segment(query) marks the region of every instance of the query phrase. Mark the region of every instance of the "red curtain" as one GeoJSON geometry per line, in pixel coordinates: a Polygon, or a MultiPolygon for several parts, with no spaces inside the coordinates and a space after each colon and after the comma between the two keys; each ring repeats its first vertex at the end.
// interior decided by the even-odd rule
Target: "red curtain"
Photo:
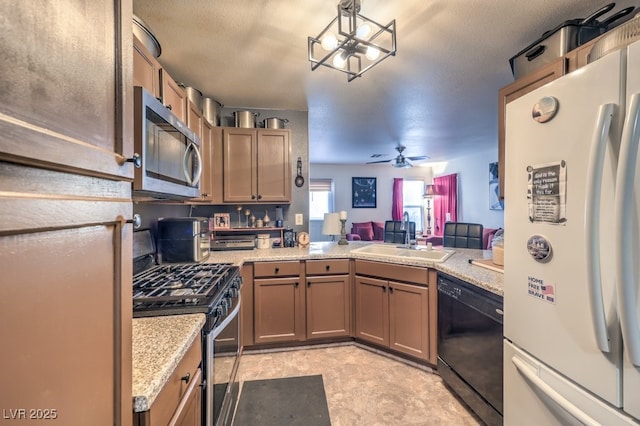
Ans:
{"type": "Polygon", "coordinates": [[[391,216],[394,221],[402,220],[403,212],[403,178],[394,178],[393,187],[392,208],[392,212],[391,216]]]}
{"type": "Polygon", "coordinates": [[[438,195],[434,197],[434,235],[442,235],[444,230],[444,224],[447,220],[447,213],[449,213],[451,222],[457,222],[457,174],[448,175],[439,177],[434,177],[433,181],[438,195]]]}

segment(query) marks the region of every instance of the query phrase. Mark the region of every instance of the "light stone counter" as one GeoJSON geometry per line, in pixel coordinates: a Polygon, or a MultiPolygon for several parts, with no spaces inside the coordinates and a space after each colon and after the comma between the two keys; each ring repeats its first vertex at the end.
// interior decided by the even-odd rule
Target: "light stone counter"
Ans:
{"type": "Polygon", "coordinates": [[[189,314],[187,315],[173,315],[133,319],[132,348],[132,384],[133,406],[134,412],[148,411],[171,375],[174,371],[195,339],[199,339],[201,330],[205,322],[205,314],[189,314]]]}
{"type": "Polygon", "coordinates": [[[503,274],[486,269],[469,263],[470,259],[491,259],[491,250],[486,250],[447,248],[447,250],[454,250],[455,254],[448,258],[445,262],[439,263],[421,259],[387,257],[362,253],[351,253],[353,249],[365,246],[372,243],[350,241],[348,245],[339,245],[335,242],[323,242],[311,243],[308,248],[283,248],[219,251],[212,251],[208,263],[232,263],[240,266],[246,262],[297,260],[331,258],[349,258],[371,260],[404,265],[429,267],[461,279],[499,295],[503,296],[503,274]]]}

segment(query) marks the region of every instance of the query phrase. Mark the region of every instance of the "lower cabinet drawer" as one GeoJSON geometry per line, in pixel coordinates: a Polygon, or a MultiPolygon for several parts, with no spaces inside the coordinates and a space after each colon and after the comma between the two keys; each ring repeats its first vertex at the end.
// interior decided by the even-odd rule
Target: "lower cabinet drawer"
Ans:
{"type": "Polygon", "coordinates": [[[328,260],[306,260],[306,275],[324,275],[345,274],[349,273],[349,259],[332,259],[328,260]]]}
{"type": "Polygon", "coordinates": [[[256,262],[254,266],[254,277],[270,277],[299,276],[301,263],[298,261],[283,261],[281,262],[256,262]]]}

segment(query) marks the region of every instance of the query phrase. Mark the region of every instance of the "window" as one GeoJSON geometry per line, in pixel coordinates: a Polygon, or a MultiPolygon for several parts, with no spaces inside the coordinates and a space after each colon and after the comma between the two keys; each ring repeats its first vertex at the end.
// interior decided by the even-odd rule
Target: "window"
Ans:
{"type": "Polygon", "coordinates": [[[324,214],[327,213],[332,212],[334,208],[334,198],[333,179],[310,179],[309,188],[310,204],[310,220],[324,220],[324,214]]]}
{"type": "Polygon", "coordinates": [[[424,219],[423,198],[425,181],[421,179],[404,179],[403,184],[403,210],[409,213],[410,222],[411,221],[415,222],[416,226],[416,231],[421,233],[423,229],[424,219]]]}

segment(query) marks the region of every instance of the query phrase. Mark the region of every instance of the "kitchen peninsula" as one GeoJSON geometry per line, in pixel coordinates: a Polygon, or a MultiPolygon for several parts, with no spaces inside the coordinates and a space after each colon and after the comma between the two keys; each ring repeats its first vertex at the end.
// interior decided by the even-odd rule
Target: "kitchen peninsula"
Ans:
{"type": "MultiPolygon", "coordinates": [[[[253,319],[254,294],[251,279],[247,279],[249,268],[257,264],[286,265],[277,271],[284,274],[287,267],[295,266],[294,271],[300,271],[305,275],[304,263],[314,263],[315,271],[326,270],[331,273],[319,278],[326,279],[345,276],[356,277],[358,271],[354,266],[355,262],[363,262],[369,268],[376,262],[388,267],[408,267],[408,274],[388,281],[389,296],[396,285],[395,293],[400,293],[405,288],[423,287],[427,292],[431,288],[424,310],[429,317],[425,319],[425,324],[419,324],[423,340],[429,338],[423,356],[417,350],[407,353],[394,349],[393,338],[385,344],[373,341],[378,348],[385,346],[397,355],[409,355],[408,359],[433,366],[436,354],[434,329],[435,325],[436,301],[431,295],[435,293],[435,273],[440,271],[468,282],[498,295],[502,295],[503,282],[502,274],[470,264],[468,259],[483,259],[492,257],[490,251],[463,249],[454,249],[455,253],[444,262],[440,263],[412,258],[392,258],[351,251],[369,243],[354,243],[344,246],[331,242],[312,243],[308,248],[281,248],[212,252],[207,263],[232,263],[242,267],[245,280],[242,290],[243,302],[243,343],[247,346],[247,339],[253,345],[253,336],[246,336],[248,330],[253,335],[255,320],[247,324],[246,317],[253,319]],[[406,284],[419,275],[424,277],[426,285],[406,284]],[[346,276],[341,268],[343,263],[349,265],[346,276]]],[[[161,327],[141,327],[136,323],[152,319],[134,319],[133,338],[134,363],[133,367],[135,383],[149,383],[152,390],[148,395],[143,385],[138,386],[139,393],[134,392],[134,409],[149,409],[167,377],[167,368],[159,368],[157,373],[148,370],[148,365],[137,353],[149,347],[145,344],[149,339],[148,330],[153,330],[155,340],[165,340],[157,335],[163,328],[169,333],[177,328],[166,324],[161,327]]],[[[347,279],[346,297],[350,309],[344,317],[347,336],[370,342],[364,334],[355,334],[357,329],[354,323],[356,305],[354,285],[354,279],[347,279]]],[[[185,346],[181,349],[170,345],[172,351],[182,357],[194,340],[190,337],[182,338],[174,335],[168,342],[183,341],[185,346]]],[[[317,339],[313,334],[302,333],[304,344],[323,343],[328,340],[317,339]]],[[[171,359],[166,361],[175,367],[181,359],[171,359]]],[[[296,276],[291,283],[305,281],[305,277],[296,276]]],[[[339,306],[334,306],[333,318],[338,317],[339,306]]],[[[307,270],[306,275],[315,279],[318,272],[311,273],[307,270]]],[[[288,346],[290,342],[285,339],[279,346],[288,346]]],[[[171,321],[170,317],[165,317],[162,321],[171,321]]],[[[307,286],[307,298],[311,292],[307,286]]],[[[288,276],[279,280],[284,282],[288,276]]],[[[305,288],[304,284],[297,288],[305,288]]]]}

